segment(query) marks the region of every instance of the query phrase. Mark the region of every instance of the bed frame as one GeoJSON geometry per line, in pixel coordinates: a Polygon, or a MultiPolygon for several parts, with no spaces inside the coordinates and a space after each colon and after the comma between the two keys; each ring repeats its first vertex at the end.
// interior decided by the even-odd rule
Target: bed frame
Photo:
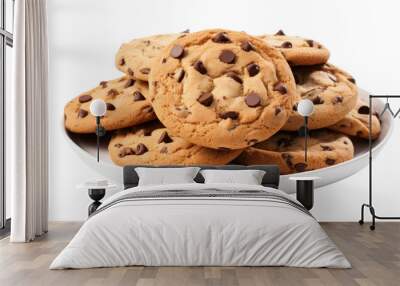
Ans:
{"type": "MultiPolygon", "coordinates": [[[[274,165],[254,165],[250,166],[236,165],[207,166],[200,166],[199,167],[204,170],[205,169],[231,170],[250,170],[254,169],[267,171],[262,180],[262,185],[278,189],[279,185],[280,172],[278,166],[274,165]]],[[[155,168],[163,167],[174,168],[184,167],[180,165],[154,166],[144,165],[134,165],[130,166],[125,166],[123,169],[123,177],[124,189],[135,187],[138,185],[139,178],[134,168],[140,167],[155,168]]],[[[194,179],[198,183],[203,183],[204,179],[200,173],[194,179]]]]}

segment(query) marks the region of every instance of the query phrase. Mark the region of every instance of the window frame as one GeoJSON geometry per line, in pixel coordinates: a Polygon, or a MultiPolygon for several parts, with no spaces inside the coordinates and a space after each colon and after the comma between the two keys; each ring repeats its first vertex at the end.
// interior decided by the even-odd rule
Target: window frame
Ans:
{"type": "MultiPolygon", "coordinates": [[[[6,0],[0,0],[1,9],[0,34],[0,106],[0,237],[4,236],[5,234],[9,233],[10,227],[10,219],[6,219],[6,200],[5,177],[5,130],[6,126],[5,122],[6,86],[6,52],[7,46],[13,49],[13,33],[7,31],[6,24],[7,16],[14,18],[14,15],[5,15],[7,14],[6,7],[6,0]]],[[[14,14],[15,0],[12,0],[12,6],[13,4],[12,13],[14,14]]]]}

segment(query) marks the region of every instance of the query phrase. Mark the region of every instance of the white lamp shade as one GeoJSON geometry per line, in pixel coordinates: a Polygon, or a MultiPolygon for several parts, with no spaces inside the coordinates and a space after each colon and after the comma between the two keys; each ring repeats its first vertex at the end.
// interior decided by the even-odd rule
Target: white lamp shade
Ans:
{"type": "Polygon", "coordinates": [[[300,115],[304,117],[309,116],[313,113],[314,109],[314,105],[312,101],[308,99],[304,99],[299,102],[297,107],[297,111],[300,115]]]}
{"type": "Polygon", "coordinates": [[[105,102],[104,101],[100,99],[97,99],[93,101],[90,106],[90,111],[92,115],[97,117],[98,116],[104,116],[107,110],[107,107],[105,102]]]}

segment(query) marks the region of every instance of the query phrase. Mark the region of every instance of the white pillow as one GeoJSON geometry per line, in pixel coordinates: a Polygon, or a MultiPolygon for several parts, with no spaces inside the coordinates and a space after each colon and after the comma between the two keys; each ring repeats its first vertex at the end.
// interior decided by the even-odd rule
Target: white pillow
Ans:
{"type": "Polygon", "coordinates": [[[240,184],[257,185],[261,185],[264,176],[266,172],[261,170],[223,170],[207,169],[200,172],[204,178],[206,184],[213,183],[229,183],[240,184]]]}
{"type": "Polygon", "coordinates": [[[139,167],[134,169],[139,177],[139,181],[138,185],[140,186],[157,185],[174,184],[195,183],[194,179],[201,168],[196,167],[168,168],[159,167],[161,168],[153,168],[139,167]]]}

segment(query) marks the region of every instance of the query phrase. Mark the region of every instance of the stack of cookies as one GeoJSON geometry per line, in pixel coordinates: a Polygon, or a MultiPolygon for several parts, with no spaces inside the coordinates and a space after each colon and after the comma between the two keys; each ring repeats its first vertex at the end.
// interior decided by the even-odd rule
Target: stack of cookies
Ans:
{"type": "MultiPolygon", "coordinates": [[[[99,86],[74,98],[65,106],[65,126],[71,133],[94,133],[96,128],[95,118],[89,112],[90,102],[95,99],[103,99],[107,105],[107,112],[100,122],[112,134],[108,149],[112,161],[119,166],[140,164],[157,165],[179,164],[186,165],[218,165],[231,163],[246,164],[278,164],[283,174],[299,172],[322,168],[352,159],[354,155],[353,138],[369,138],[368,121],[369,107],[359,99],[354,78],[342,70],[328,63],[329,53],[326,47],[315,41],[286,35],[281,30],[274,35],[252,36],[242,32],[215,29],[191,33],[187,32],[136,39],[122,45],[116,56],[116,67],[125,74],[119,78],[100,82],[99,86]],[[297,103],[304,98],[312,100],[316,109],[309,119],[310,134],[307,164],[304,159],[304,137],[297,135],[303,124],[303,119],[297,112],[297,103]]],[[[378,138],[380,131],[379,118],[375,114],[373,118],[372,138],[378,138]]]]}

